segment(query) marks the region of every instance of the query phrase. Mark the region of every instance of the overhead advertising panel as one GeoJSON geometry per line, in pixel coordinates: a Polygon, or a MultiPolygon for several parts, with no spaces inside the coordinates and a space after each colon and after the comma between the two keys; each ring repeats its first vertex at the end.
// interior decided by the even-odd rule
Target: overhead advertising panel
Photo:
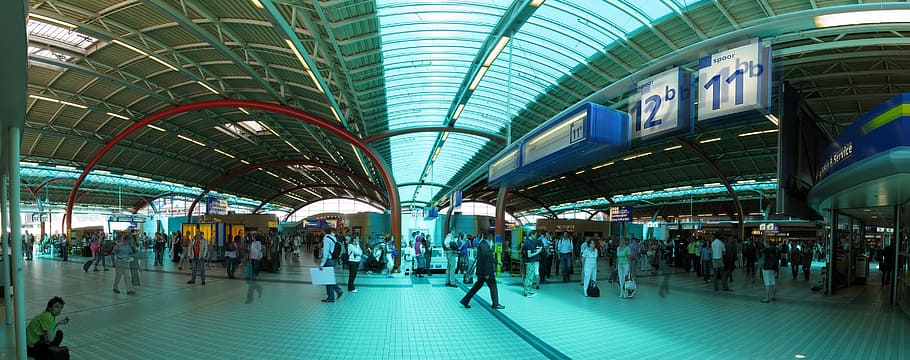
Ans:
{"type": "Polygon", "coordinates": [[[751,110],[767,111],[769,104],[771,81],[771,49],[763,47],[760,40],[754,39],[750,44],[704,57],[699,61],[698,82],[696,88],[698,95],[698,122],[723,122],[725,117],[751,110]]]}
{"type": "Polygon", "coordinates": [[[631,221],[632,207],[626,206],[622,206],[618,207],[610,207],[610,221],[615,222],[624,222],[631,221]]]}
{"type": "Polygon", "coordinates": [[[692,77],[680,68],[675,68],[642,80],[637,84],[638,94],[638,101],[630,102],[630,134],[632,139],[654,140],[689,132],[694,128],[691,119],[693,103],[691,96],[692,77]]]}

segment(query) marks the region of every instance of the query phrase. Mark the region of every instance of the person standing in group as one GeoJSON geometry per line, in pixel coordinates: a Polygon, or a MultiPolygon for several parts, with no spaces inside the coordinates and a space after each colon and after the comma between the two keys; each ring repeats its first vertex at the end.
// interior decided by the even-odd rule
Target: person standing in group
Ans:
{"type": "Polygon", "coordinates": [[[762,275],[766,290],[766,296],[760,302],[766,303],[775,299],[776,295],[776,275],[780,261],[780,250],[775,246],[770,246],[766,238],[764,241],[762,275]]]}
{"type": "Polygon", "coordinates": [[[557,242],[557,249],[560,259],[560,270],[562,273],[563,282],[570,282],[570,273],[572,258],[572,253],[574,249],[571,239],[569,239],[567,232],[563,232],[562,236],[557,242]]]}
{"type": "Polygon", "coordinates": [[[178,267],[179,266],[182,249],[182,236],[179,231],[175,231],[172,236],[171,249],[172,247],[172,262],[178,263],[178,267]]]}
{"type": "Polygon", "coordinates": [[[163,262],[165,249],[167,240],[164,234],[160,232],[156,232],[155,237],[155,241],[154,248],[155,256],[154,265],[159,266],[163,266],[163,262]]]}
{"type": "Polygon", "coordinates": [[[349,272],[347,286],[348,291],[352,293],[356,293],[358,292],[354,284],[363,253],[359,239],[357,240],[352,240],[348,241],[347,248],[346,250],[348,255],[347,263],[349,272]]]}
{"type": "Polygon", "coordinates": [[[505,307],[499,303],[498,291],[495,276],[495,271],[496,263],[491,245],[488,240],[483,239],[479,241],[477,248],[476,271],[478,279],[477,281],[463,298],[458,302],[467,309],[471,307],[469,303],[473,297],[486,282],[490,290],[492,304],[490,305],[494,309],[504,309],[505,307]]]}
{"type": "Polygon", "coordinates": [[[521,258],[525,265],[524,282],[524,297],[531,297],[537,294],[532,291],[535,282],[536,274],[539,264],[539,255],[542,249],[538,244],[533,233],[532,233],[523,240],[521,250],[521,258]]]}
{"type": "Polygon", "coordinates": [[[50,358],[51,352],[50,347],[59,347],[63,339],[63,332],[56,327],[59,325],[66,325],[71,320],[67,317],[58,323],[55,318],[59,316],[65,304],[62,298],[55,296],[49,300],[44,311],[32,318],[27,325],[26,330],[26,334],[27,356],[38,360],[50,358]],[[53,332],[53,338],[51,332],[53,332]]]}
{"type": "Polygon", "coordinates": [[[418,232],[415,238],[414,247],[415,256],[417,261],[417,267],[414,272],[419,278],[423,278],[423,273],[426,267],[426,259],[423,255],[424,251],[424,245],[425,239],[422,233],[418,232]]]}
{"type": "Polygon", "coordinates": [[[195,284],[196,274],[197,270],[199,270],[201,277],[201,285],[205,285],[205,261],[208,256],[209,248],[208,243],[203,236],[201,229],[197,227],[196,232],[188,248],[187,256],[192,264],[191,273],[191,278],[186,284],[195,284]]]}
{"type": "Polygon", "coordinates": [[[617,259],[616,261],[620,294],[618,298],[627,298],[627,292],[625,288],[626,276],[629,275],[630,263],[630,256],[631,252],[628,245],[629,243],[628,239],[622,239],[618,248],[617,249],[617,259]]]}
{"type": "Polygon", "coordinates": [[[597,261],[599,254],[598,248],[589,238],[587,247],[585,247],[581,255],[584,259],[583,272],[583,292],[586,297],[587,295],[587,290],[591,285],[592,281],[596,283],[597,269],[597,261]]]}
{"type": "MultiPolygon", "coordinates": [[[[800,248],[794,244],[790,246],[790,252],[789,256],[791,268],[792,275],[792,279],[796,281],[801,263],[800,248]]],[[[801,247],[806,247],[806,244],[802,244],[801,247]]]]}
{"type": "Polygon", "coordinates": [[[722,282],[724,291],[730,291],[727,278],[725,274],[725,271],[723,258],[726,251],[726,245],[720,238],[720,233],[714,233],[714,239],[711,244],[711,263],[714,273],[713,286],[714,284],[714,291],[719,291],[718,283],[722,282]]]}
{"type": "Polygon", "coordinates": [[[181,250],[182,255],[178,264],[178,269],[183,271],[183,265],[185,264],[191,267],[191,264],[189,260],[188,247],[192,238],[190,236],[188,231],[181,238],[181,244],[180,244],[182,251],[181,250]]]}
{"type": "Polygon", "coordinates": [[[458,237],[454,229],[451,229],[448,235],[445,237],[443,245],[447,261],[446,274],[446,286],[451,287],[458,287],[455,283],[455,277],[458,255],[458,237]]]}
{"type": "Polygon", "coordinates": [[[386,268],[385,272],[388,279],[393,277],[392,273],[393,273],[395,266],[395,259],[398,257],[399,253],[398,249],[395,247],[393,237],[388,235],[385,239],[386,251],[386,268]]]}
{"type": "Polygon", "coordinates": [[[112,263],[115,268],[115,280],[113,286],[113,293],[120,293],[119,286],[120,280],[123,279],[127,289],[127,294],[136,294],[132,286],[132,282],[127,277],[127,273],[129,270],[129,264],[134,253],[134,249],[129,243],[126,235],[121,235],[118,242],[114,247],[112,253],[112,263]]]}
{"type": "MultiPolygon", "coordinates": [[[[339,241],[335,235],[335,229],[329,228],[323,238],[323,245],[322,260],[318,266],[320,271],[325,267],[334,267],[337,260],[333,258],[333,249],[335,248],[335,244],[339,241]]],[[[320,300],[323,302],[327,302],[331,303],[336,301],[336,294],[339,300],[344,293],[336,283],[331,285],[325,285],[326,287],[327,298],[320,300]]]]}
{"type": "Polygon", "coordinates": [[[235,278],[234,274],[238,265],[239,261],[239,252],[241,237],[239,234],[235,235],[233,239],[228,239],[225,245],[225,265],[227,274],[229,279],[233,279],[235,278]]]}
{"type": "Polygon", "coordinates": [[[257,279],[260,267],[261,260],[263,256],[263,246],[262,241],[264,237],[256,233],[252,238],[252,242],[250,243],[249,258],[250,265],[252,270],[250,274],[248,274],[250,279],[257,279]]]}
{"type": "Polygon", "coordinates": [[[812,246],[811,244],[803,244],[800,254],[800,262],[802,266],[803,275],[805,280],[808,281],[810,278],[810,270],[812,263],[812,259],[813,255],[811,250],[812,246]]]}
{"type": "Polygon", "coordinates": [[[426,234],[424,244],[423,255],[425,259],[425,272],[428,277],[432,276],[431,267],[432,253],[433,243],[429,234],[426,234]]]}
{"type": "Polygon", "coordinates": [[[699,254],[701,261],[701,266],[700,267],[702,276],[703,276],[704,283],[708,283],[711,277],[712,261],[712,248],[707,241],[701,241],[700,246],[696,249],[701,249],[696,252],[699,254]]]}
{"type": "Polygon", "coordinates": [[[551,276],[552,261],[554,253],[554,249],[546,231],[541,231],[538,235],[538,242],[544,249],[539,256],[540,256],[539,270],[538,272],[539,276],[538,281],[541,283],[547,280],[551,276]]]}

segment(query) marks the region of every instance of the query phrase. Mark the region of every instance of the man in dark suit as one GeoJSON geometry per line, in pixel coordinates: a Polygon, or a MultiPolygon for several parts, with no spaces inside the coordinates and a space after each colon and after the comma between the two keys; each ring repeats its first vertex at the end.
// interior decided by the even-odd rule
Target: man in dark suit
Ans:
{"type": "Polygon", "coordinates": [[[504,309],[505,307],[498,303],[498,293],[495,275],[495,257],[488,240],[481,240],[477,247],[476,260],[476,273],[478,280],[465,296],[459,302],[466,308],[470,308],[469,303],[471,299],[480,289],[485,282],[490,289],[493,310],[494,309],[504,309]]]}

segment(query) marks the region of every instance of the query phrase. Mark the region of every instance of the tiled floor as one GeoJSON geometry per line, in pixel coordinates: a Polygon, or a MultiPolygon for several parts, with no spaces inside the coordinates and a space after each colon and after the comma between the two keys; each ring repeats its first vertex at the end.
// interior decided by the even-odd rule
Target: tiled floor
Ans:
{"type": "MultiPolygon", "coordinates": [[[[73,321],[63,328],[73,359],[503,359],[569,358],[580,359],[794,359],[798,354],[810,359],[905,359],[910,357],[910,321],[882,296],[875,270],[868,286],[854,286],[832,297],[808,290],[808,282],[783,276],[776,302],[765,304],[758,301],[764,293],[760,280],[746,282],[737,271],[731,292],[717,292],[690,273],[639,277],[640,292],[631,300],[617,299],[617,289],[608,283],[605,262],[601,261],[599,274],[602,291],[601,298],[584,298],[579,283],[544,283],[536,297],[524,299],[518,277],[500,276],[499,291],[504,310],[489,309],[489,291],[482,288],[469,310],[456,303],[468,289],[444,287],[444,274],[417,280],[399,275],[390,279],[383,276],[359,274],[358,294],[347,293],[335,304],[320,303],[325,288],[310,286],[308,269],[312,262],[286,264],[278,274],[263,273],[258,281],[227,280],[223,268],[208,269],[207,285],[188,285],[189,272],[168,261],[164,267],[147,266],[137,295],[115,294],[111,291],[114,272],[82,272],[83,258],[71,258],[69,262],[38,258],[25,264],[27,317],[40,313],[49,297],[59,294],[68,302],[62,313],[73,321]],[[669,293],[661,297],[659,289],[666,279],[669,293]]],[[[15,358],[8,345],[0,358],[15,358]]],[[[346,282],[346,271],[340,271],[339,281],[346,282]]],[[[10,326],[6,326],[3,338],[9,338],[10,326]]]]}

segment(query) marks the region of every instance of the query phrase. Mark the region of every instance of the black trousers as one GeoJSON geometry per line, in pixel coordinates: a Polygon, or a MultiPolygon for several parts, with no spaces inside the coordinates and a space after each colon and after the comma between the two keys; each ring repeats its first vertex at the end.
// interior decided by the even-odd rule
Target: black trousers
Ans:
{"type": "Polygon", "coordinates": [[[552,265],[553,255],[548,255],[541,258],[540,264],[540,279],[544,280],[550,277],[552,265]]]}
{"type": "Polygon", "coordinates": [[[347,286],[348,291],[355,290],[354,282],[359,268],[360,262],[355,262],[349,261],[347,263],[349,272],[347,286]]]}
{"type": "Polygon", "coordinates": [[[473,297],[480,289],[485,282],[490,289],[492,304],[493,308],[499,305],[498,296],[498,291],[495,276],[478,276],[478,279],[472,287],[468,292],[461,300],[461,304],[468,304],[473,297]]]}
{"type": "Polygon", "coordinates": [[[61,330],[57,330],[54,339],[49,343],[37,343],[32,347],[27,347],[27,356],[32,357],[36,359],[46,359],[50,356],[50,352],[49,347],[54,346],[59,346],[62,342],[63,338],[63,334],[61,330]]]}

